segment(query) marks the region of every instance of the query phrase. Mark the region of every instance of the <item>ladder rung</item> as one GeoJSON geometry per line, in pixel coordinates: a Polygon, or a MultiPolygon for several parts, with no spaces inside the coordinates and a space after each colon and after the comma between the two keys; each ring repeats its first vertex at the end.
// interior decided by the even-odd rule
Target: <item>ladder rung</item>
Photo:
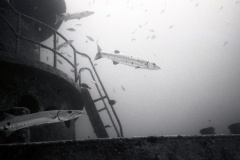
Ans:
{"type": "Polygon", "coordinates": [[[93,101],[94,103],[105,98],[108,98],[105,96],[94,100],[93,101]]]}
{"type": "Polygon", "coordinates": [[[106,109],[105,107],[99,110],[96,111],[100,112],[106,109]]]}

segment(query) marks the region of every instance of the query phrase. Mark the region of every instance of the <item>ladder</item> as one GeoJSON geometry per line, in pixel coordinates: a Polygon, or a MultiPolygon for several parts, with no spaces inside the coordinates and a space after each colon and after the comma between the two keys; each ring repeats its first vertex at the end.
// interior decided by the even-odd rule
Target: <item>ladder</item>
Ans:
{"type": "MultiPolygon", "coordinates": [[[[101,97],[95,100],[91,100],[91,97],[88,91],[82,89],[82,93],[87,95],[82,95],[89,100],[90,99],[93,103],[90,102],[85,100],[85,104],[92,107],[92,108],[96,108],[96,106],[92,104],[94,103],[101,100],[102,100],[103,103],[105,107],[97,111],[98,112],[102,112],[100,111],[106,110],[108,114],[116,132],[118,137],[123,137],[123,133],[121,123],[112,105],[113,104],[109,104],[113,113],[113,116],[112,115],[105,102],[104,99],[106,99],[110,101],[109,97],[105,89],[93,64],[90,58],[87,54],[79,52],[75,48],[72,44],[68,45],[72,48],[74,56],[74,61],[73,63],[66,57],[58,52],[56,48],[57,48],[56,43],[56,38],[57,36],[61,37],[64,41],[68,41],[64,36],[48,25],[37,20],[33,18],[23,14],[14,9],[8,0],[5,0],[5,1],[12,11],[15,12],[18,17],[17,20],[17,32],[14,28],[9,22],[3,15],[4,14],[0,13],[0,18],[7,24],[10,29],[14,34],[16,38],[15,53],[17,55],[19,51],[19,46],[20,40],[24,40],[42,47],[49,50],[53,52],[54,56],[53,61],[53,67],[57,69],[57,55],[64,59],[64,60],[72,66],[74,70],[75,82],[76,83],[77,83],[79,79],[79,85],[81,85],[81,73],[83,69],[89,71],[94,81],[95,81],[95,79],[91,70],[92,69],[86,68],[81,68],[78,73],[77,70],[77,54],[82,56],[88,59],[97,78],[105,95],[106,96],[103,96],[99,89],[99,88],[98,84],[95,84],[97,89],[100,96],[101,97]],[[36,41],[28,38],[21,35],[21,29],[22,17],[26,18],[42,25],[46,27],[52,31],[53,33],[53,38],[54,44],[53,48],[51,48],[36,41]],[[117,127],[112,117],[113,117],[114,116],[117,122],[118,126],[118,129],[117,127]]],[[[98,133],[98,129],[95,130],[99,137],[108,137],[106,133],[103,133],[104,131],[101,131],[102,135],[98,133]]],[[[93,121],[93,123],[94,127],[99,125],[97,123],[93,121]]],[[[88,107],[87,111],[90,108],[88,107]]],[[[105,128],[104,127],[105,132],[106,132],[105,128]]]]}

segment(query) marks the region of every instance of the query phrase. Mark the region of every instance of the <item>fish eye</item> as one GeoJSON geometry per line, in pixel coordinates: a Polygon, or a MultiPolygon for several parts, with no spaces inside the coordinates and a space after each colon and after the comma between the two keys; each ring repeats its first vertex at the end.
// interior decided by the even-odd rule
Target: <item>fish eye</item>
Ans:
{"type": "Polygon", "coordinates": [[[66,112],[69,114],[70,114],[73,112],[71,111],[66,112]]]}

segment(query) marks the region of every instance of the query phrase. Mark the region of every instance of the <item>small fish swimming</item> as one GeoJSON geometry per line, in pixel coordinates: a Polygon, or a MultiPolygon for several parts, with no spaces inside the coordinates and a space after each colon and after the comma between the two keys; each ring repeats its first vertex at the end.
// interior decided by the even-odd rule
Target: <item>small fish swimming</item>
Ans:
{"type": "Polygon", "coordinates": [[[174,26],[172,25],[168,28],[170,29],[174,26]]]}
{"type": "Polygon", "coordinates": [[[83,26],[80,24],[74,24],[77,26],[83,26]]]}
{"type": "Polygon", "coordinates": [[[135,33],[137,29],[133,32],[131,33],[134,34],[135,33]]]}
{"type": "Polygon", "coordinates": [[[64,16],[61,17],[57,15],[56,16],[56,20],[55,24],[56,24],[60,21],[64,21],[62,20],[67,21],[73,19],[80,19],[91,15],[95,13],[94,12],[86,11],[82,12],[79,12],[71,14],[67,13],[66,13],[61,14],[64,16]]]}
{"type": "Polygon", "coordinates": [[[96,55],[94,60],[97,60],[101,58],[107,58],[112,60],[114,65],[116,65],[120,63],[126,65],[133,67],[135,67],[135,69],[139,68],[153,70],[158,70],[161,68],[154,63],[147,60],[146,60],[136,57],[129,55],[128,55],[121,53],[117,50],[114,51],[114,53],[109,53],[102,51],[98,44],[97,46],[98,48],[98,53],[96,55]]]}
{"type": "Polygon", "coordinates": [[[93,80],[91,80],[91,82],[96,84],[97,82],[93,80]]]}
{"type": "Polygon", "coordinates": [[[105,16],[108,17],[112,14],[108,14],[108,15],[105,16]]]}
{"type": "Polygon", "coordinates": [[[109,104],[112,105],[113,105],[117,102],[114,100],[109,100],[109,104]]]}
{"type": "Polygon", "coordinates": [[[91,37],[86,35],[86,36],[90,41],[94,42],[94,39],[91,37]]]}
{"type": "Polygon", "coordinates": [[[91,89],[87,84],[83,83],[79,85],[81,86],[79,87],[85,88],[91,90],[91,89]]]}
{"type": "Polygon", "coordinates": [[[70,71],[74,73],[76,71],[74,69],[70,69],[70,71]]]}
{"type": "Polygon", "coordinates": [[[156,36],[154,34],[151,38],[152,40],[156,38],[156,36]]]}
{"type": "Polygon", "coordinates": [[[115,90],[113,89],[114,94],[115,92],[115,90]]]}
{"type": "Polygon", "coordinates": [[[68,52],[62,51],[61,50],[60,54],[66,54],[68,52]]]}
{"type": "Polygon", "coordinates": [[[38,125],[53,123],[62,122],[77,118],[83,115],[85,113],[81,110],[56,110],[52,111],[44,111],[31,114],[22,115],[18,116],[14,116],[10,114],[5,113],[3,116],[4,120],[0,122],[0,131],[4,132],[6,136],[8,136],[15,131],[20,129],[38,125]]]}
{"type": "Polygon", "coordinates": [[[147,21],[144,25],[148,24],[148,21],[147,21]]]}
{"type": "Polygon", "coordinates": [[[149,29],[150,32],[154,32],[154,30],[153,29],[149,29]]]}
{"type": "Polygon", "coordinates": [[[122,85],[121,87],[124,92],[125,90],[125,89],[122,85]]]}
{"type": "Polygon", "coordinates": [[[57,63],[58,61],[61,65],[62,63],[62,61],[58,59],[57,58],[57,63]]]}
{"type": "Polygon", "coordinates": [[[143,26],[139,25],[140,28],[143,28],[141,27],[143,26]]]}
{"type": "Polygon", "coordinates": [[[164,13],[165,9],[161,11],[161,14],[164,13]]]}
{"type": "Polygon", "coordinates": [[[69,41],[63,43],[59,45],[56,49],[58,50],[63,47],[67,47],[68,45],[72,44],[73,40],[69,40],[69,41]]]}
{"type": "Polygon", "coordinates": [[[225,41],[224,46],[225,47],[227,45],[228,41],[225,41]]]}
{"type": "Polygon", "coordinates": [[[195,7],[196,7],[200,4],[198,2],[195,7]]]}
{"type": "Polygon", "coordinates": [[[73,28],[69,28],[66,30],[68,30],[72,32],[77,31],[73,28]]]}
{"type": "Polygon", "coordinates": [[[92,66],[96,66],[98,64],[96,63],[92,66]]]}
{"type": "Polygon", "coordinates": [[[73,57],[69,54],[67,54],[68,57],[73,57]]]}
{"type": "Polygon", "coordinates": [[[145,39],[148,39],[152,36],[149,36],[145,39]]]}
{"type": "Polygon", "coordinates": [[[131,41],[136,41],[136,39],[134,38],[132,38],[131,41]]]}

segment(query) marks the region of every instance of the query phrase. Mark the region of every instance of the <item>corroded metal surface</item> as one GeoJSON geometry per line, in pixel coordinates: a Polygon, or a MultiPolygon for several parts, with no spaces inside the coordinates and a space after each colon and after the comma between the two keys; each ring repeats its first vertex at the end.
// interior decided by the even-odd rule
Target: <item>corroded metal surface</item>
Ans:
{"type": "Polygon", "coordinates": [[[240,135],[212,135],[210,136],[170,136],[146,137],[124,138],[104,139],[69,141],[63,141],[39,143],[0,145],[0,151],[1,159],[33,159],[37,160],[48,159],[54,160],[61,159],[67,160],[76,159],[87,159],[91,160],[112,159],[125,159],[123,160],[132,159],[136,160],[139,159],[147,159],[166,160],[170,159],[177,160],[188,160],[192,159],[203,160],[207,159],[216,160],[224,159],[239,160],[240,158],[240,135]],[[12,154],[13,150],[15,154],[12,154]]]}

